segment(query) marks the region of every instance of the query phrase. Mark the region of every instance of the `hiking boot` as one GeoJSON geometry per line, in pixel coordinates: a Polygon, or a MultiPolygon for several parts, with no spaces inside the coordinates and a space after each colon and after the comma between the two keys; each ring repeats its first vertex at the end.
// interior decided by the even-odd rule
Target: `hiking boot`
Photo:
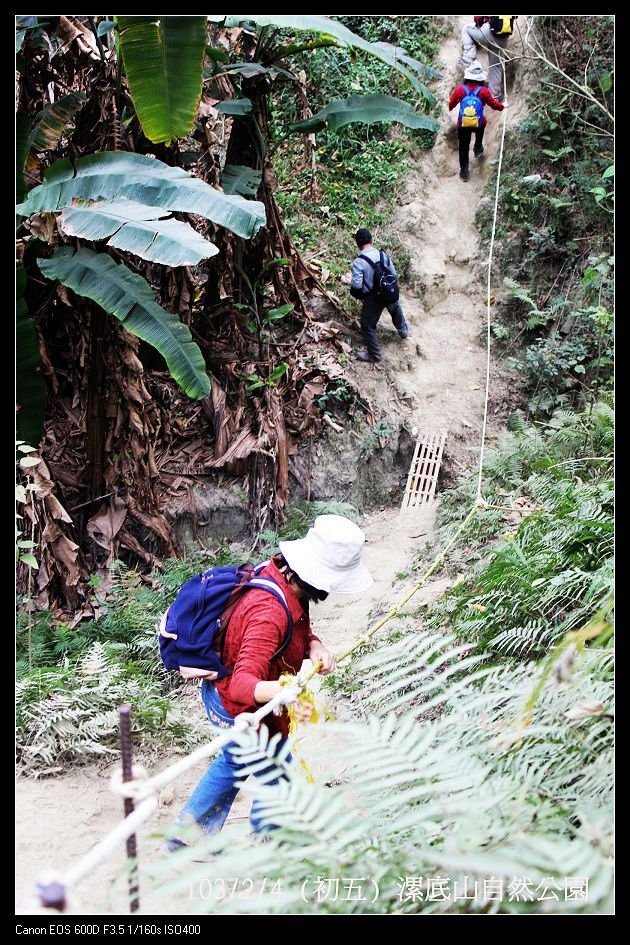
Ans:
{"type": "Polygon", "coordinates": [[[367,351],[361,351],[356,354],[356,360],[363,362],[376,363],[382,359],[380,357],[376,358],[371,357],[367,351]]]}
{"type": "Polygon", "coordinates": [[[468,181],[469,179],[469,173],[468,169],[462,169],[459,174],[460,178],[464,181],[468,181]]]}
{"type": "Polygon", "coordinates": [[[404,340],[408,337],[409,333],[409,328],[408,324],[405,324],[405,325],[398,333],[401,339],[404,340]]]}
{"type": "MultiPolygon", "coordinates": [[[[177,838],[168,838],[162,842],[160,849],[160,853],[165,856],[170,856],[181,851],[190,849],[192,845],[177,838]]],[[[191,858],[191,862],[196,863],[208,863],[213,861],[215,857],[221,853],[219,850],[209,851],[202,848],[196,855],[191,858]]]]}
{"type": "Polygon", "coordinates": [[[482,145],[477,148],[476,146],[473,150],[473,153],[475,157],[479,157],[484,153],[484,149],[483,145],[482,145]]]}
{"type": "Polygon", "coordinates": [[[164,840],[159,851],[163,854],[166,855],[175,853],[182,849],[188,848],[191,845],[177,838],[173,837],[164,840]]]}

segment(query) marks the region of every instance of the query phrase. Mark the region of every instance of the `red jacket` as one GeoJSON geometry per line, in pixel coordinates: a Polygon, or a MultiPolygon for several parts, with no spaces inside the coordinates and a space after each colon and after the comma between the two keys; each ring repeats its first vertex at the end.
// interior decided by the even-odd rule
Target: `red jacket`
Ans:
{"type": "MultiPolygon", "coordinates": [[[[254,701],[254,691],[258,682],[268,680],[275,681],[285,672],[298,673],[314,639],[319,639],[311,633],[307,601],[301,603],[273,561],[259,575],[273,578],[284,593],[293,621],[293,633],[288,648],[276,659],[271,658],[280,647],[285,636],[288,623],[286,614],[280,602],[269,592],[262,590],[248,590],[236,606],[229,622],[223,646],[223,663],[233,670],[231,675],[217,682],[216,687],[226,711],[234,716],[242,712],[254,712],[261,706],[254,701]]],[[[284,737],[288,734],[288,716],[285,708],[279,717],[271,713],[266,717],[265,722],[272,733],[280,731],[284,737]]]]}
{"type": "MultiPolygon", "coordinates": [[[[504,109],[504,105],[494,98],[485,85],[480,85],[472,80],[465,83],[469,92],[475,92],[478,90],[478,96],[484,105],[489,105],[494,109],[500,111],[504,109]]],[[[453,92],[450,98],[448,107],[450,111],[465,98],[468,93],[464,85],[459,85],[453,92]]],[[[486,126],[487,120],[484,114],[482,123],[482,127],[486,126]]],[[[457,126],[461,127],[461,117],[458,117],[457,126]]]]}

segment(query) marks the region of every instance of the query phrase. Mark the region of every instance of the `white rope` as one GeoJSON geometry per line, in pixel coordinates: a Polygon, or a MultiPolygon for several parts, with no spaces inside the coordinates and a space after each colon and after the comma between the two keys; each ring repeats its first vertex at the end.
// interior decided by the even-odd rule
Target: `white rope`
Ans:
{"type": "Polygon", "coordinates": [[[73,866],[60,875],[48,871],[40,877],[38,886],[45,887],[53,883],[59,883],[66,892],[88,875],[102,862],[114,853],[158,808],[158,792],[166,785],[235,739],[235,735],[250,729],[256,729],[265,716],[295,701],[306,684],[299,676],[293,685],[284,687],[282,691],[254,713],[242,713],[235,718],[234,726],[153,777],[148,778],[145,770],[140,766],[133,766],[134,779],[122,783],[121,771],[116,772],[110,782],[110,787],[114,793],[124,797],[130,797],[139,802],[138,807],[107,834],[104,838],[73,866]]]}
{"type": "Polygon", "coordinates": [[[144,780],[132,780],[125,782],[121,781],[120,771],[116,772],[110,781],[110,789],[120,796],[140,800],[158,793],[161,789],[187,771],[216,752],[226,744],[234,740],[236,734],[249,728],[249,724],[236,720],[234,726],[210,742],[204,744],[188,755],[151,778],[144,780]]]}
{"type": "MultiPolygon", "coordinates": [[[[120,847],[158,808],[158,797],[152,796],[143,800],[134,811],[123,820],[102,840],[75,864],[60,876],[57,880],[64,888],[66,892],[88,875],[102,862],[117,851],[120,847]]],[[[50,881],[50,873],[46,878],[50,881]]]]}
{"type": "Polygon", "coordinates": [[[132,769],[132,779],[128,781],[123,781],[123,773],[122,768],[118,768],[110,778],[110,790],[119,796],[136,800],[140,800],[145,796],[147,796],[147,792],[141,793],[142,782],[147,780],[149,776],[146,770],[142,765],[133,764],[132,769]]]}
{"type": "MultiPolygon", "coordinates": [[[[486,329],[487,343],[486,374],[483,421],[482,427],[476,502],[482,504],[486,503],[481,494],[485,453],[489,398],[491,353],[491,288],[493,253],[497,221],[499,194],[507,117],[507,111],[504,109],[499,157],[497,170],[493,219],[488,261],[487,288],[487,322],[486,329]]],[[[507,100],[507,89],[505,63],[503,65],[503,88],[504,100],[507,100]]]]}
{"type": "Polygon", "coordinates": [[[151,778],[124,782],[120,778],[119,771],[114,775],[110,783],[111,790],[123,797],[130,797],[139,800],[157,793],[167,785],[230,742],[235,739],[235,735],[250,728],[257,728],[262,718],[279,707],[295,702],[303,686],[299,684],[288,687],[254,713],[243,713],[236,717],[234,725],[210,742],[204,744],[188,755],[151,778]]]}

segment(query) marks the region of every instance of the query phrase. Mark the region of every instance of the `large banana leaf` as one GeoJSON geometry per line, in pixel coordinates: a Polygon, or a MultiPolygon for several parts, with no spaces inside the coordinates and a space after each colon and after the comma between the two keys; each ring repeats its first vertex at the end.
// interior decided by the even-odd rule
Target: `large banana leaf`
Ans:
{"type": "Polygon", "coordinates": [[[156,159],[128,152],[103,152],[79,158],[73,166],[68,160],[58,161],[46,171],[44,182],[30,191],[27,200],[16,208],[24,217],[40,211],[52,212],[70,206],[75,198],[86,200],[111,199],[123,197],[149,206],[201,215],[243,237],[248,238],[256,234],[266,221],[264,204],[257,201],[248,201],[239,196],[226,195],[177,167],[171,167],[156,159]]]}
{"type": "Polygon", "coordinates": [[[199,400],[210,393],[210,384],[202,355],[189,330],[175,315],[164,310],[154,300],[152,290],[145,280],[108,256],[83,248],[74,253],[72,249],[66,247],[56,251],[51,258],[38,260],[38,266],[46,277],[60,281],[79,295],[92,299],[106,311],[119,319],[127,330],[156,348],[164,358],[171,374],[180,387],[192,398],[199,400]]]}
{"type": "Polygon", "coordinates": [[[16,272],[16,400],[17,414],[16,419],[17,437],[32,446],[37,447],[41,439],[45,408],[45,387],[41,367],[41,358],[34,324],[23,297],[26,284],[26,273],[19,267],[16,272]]]}
{"type": "Polygon", "coordinates": [[[116,16],[120,32],[120,44],[130,92],[145,135],[155,143],[168,143],[189,133],[192,128],[202,91],[203,75],[203,62],[206,45],[206,20],[204,16],[116,16]]]}
{"type": "Polygon", "coordinates": [[[229,99],[219,102],[216,107],[219,112],[226,115],[237,116],[243,116],[252,112],[252,101],[248,98],[242,98],[240,99],[229,99]]]}
{"type": "Polygon", "coordinates": [[[221,185],[225,193],[230,194],[240,194],[246,196],[255,196],[260,186],[262,178],[262,171],[253,169],[244,165],[225,164],[221,177],[221,185]]]}
{"type": "Polygon", "coordinates": [[[53,148],[68,122],[83,105],[87,99],[87,95],[80,91],[76,91],[62,97],[52,104],[48,106],[40,112],[37,122],[34,126],[29,139],[29,148],[35,151],[41,151],[53,148]]]}
{"type": "Polygon", "coordinates": [[[60,221],[62,230],[69,235],[95,241],[110,237],[108,245],[131,252],[149,261],[171,266],[197,265],[200,260],[218,254],[218,248],[199,234],[188,224],[170,218],[167,212],[159,208],[146,206],[123,198],[115,200],[71,207],[63,211],[60,221]]]}
{"type": "Polygon", "coordinates": [[[435,70],[409,55],[404,49],[385,42],[376,42],[371,45],[376,49],[381,49],[389,57],[394,57],[410,69],[426,79],[439,78],[440,74],[435,70]]]}
{"type": "Polygon", "coordinates": [[[226,27],[237,26],[247,22],[252,22],[259,26],[275,26],[293,30],[306,30],[332,37],[339,46],[347,46],[361,49],[383,61],[404,75],[412,84],[417,91],[430,102],[435,102],[434,96],[419,80],[414,73],[418,71],[424,78],[439,77],[438,73],[411,57],[405,55],[404,62],[401,56],[401,50],[386,43],[369,43],[338,22],[321,15],[211,15],[207,18],[213,22],[224,21],[226,27]]]}
{"type": "Polygon", "coordinates": [[[439,122],[434,118],[416,113],[411,105],[391,96],[378,94],[362,96],[354,95],[342,100],[334,100],[312,117],[291,125],[291,130],[302,132],[316,132],[326,127],[334,131],[349,123],[358,122],[370,124],[376,122],[399,122],[411,128],[419,128],[437,132],[439,128],[439,122]]]}

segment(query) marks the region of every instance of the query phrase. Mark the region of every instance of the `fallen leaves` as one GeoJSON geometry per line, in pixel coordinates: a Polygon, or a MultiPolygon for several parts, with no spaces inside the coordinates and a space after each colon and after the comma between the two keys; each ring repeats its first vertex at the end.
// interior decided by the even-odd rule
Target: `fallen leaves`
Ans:
{"type": "MultiPolygon", "coordinates": [[[[56,31],[63,44],[60,50],[62,52],[74,42],[82,53],[86,54],[93,60],[100,60],[101,56],[96,43],[94,35],[90,29],[72,18],[64,16],[60,16],[56,31]]],[[[104,49],[103,54],[105,58],[109,58],[111,54],[109,50],[104,49]]]]}
{"type": "Polygon", "coordinates": [[[116,496],[112,496],[108,502],[101,505],[97,513],[90,517],[86,526],[86,531],[98,545],[108,551],[108,565],[116,556],[116,538],[125,521],[127,514],[127,508],[124,501],[116,496]]]}
{"type": "Polygon", "coordinates": [[[72,593],[68,596],[69,589],[77,588],[82,576],[79,564],[79,546],[67,532],[64,526],[71,526],[67,531],[73,530],[73,522],[67,511],[53,492],[55,486],[46,463],[36,455],[31,455],[28,459],[37,460],[37,465],[29,465],[28,474],[32,482],[33,488],[24,512],[32,524],[32,533],[38,539],[37,556],[39,567],[37,574],[38,602],[39,606],[50,606],[56,590],[52,585],[55,577],[59,574],[62,579],[60,583],[66,596],[66,605],[72,608],[77,604],[76,595],[72,593]]]}

